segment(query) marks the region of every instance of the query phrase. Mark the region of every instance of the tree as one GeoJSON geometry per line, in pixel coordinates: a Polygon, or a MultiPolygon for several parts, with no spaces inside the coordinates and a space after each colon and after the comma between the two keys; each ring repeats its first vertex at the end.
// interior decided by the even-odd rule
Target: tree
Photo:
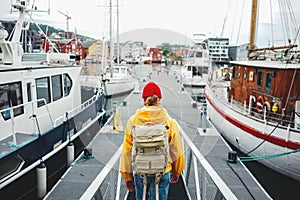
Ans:
{"type": "Polygon", "coordinates": [[[172,50],[172,49],[170,44],[168,43],[162,43],[162,44],[157,46],[158,49],[163,52],[163,55],[166,56],[173,51],[172,50]]]}

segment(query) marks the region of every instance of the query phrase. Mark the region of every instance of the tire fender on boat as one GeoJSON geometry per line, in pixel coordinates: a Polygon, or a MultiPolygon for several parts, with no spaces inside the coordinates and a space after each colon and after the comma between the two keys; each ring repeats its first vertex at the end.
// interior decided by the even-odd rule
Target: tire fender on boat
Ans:
{"type": "Polygon", "coordinates": [[[257,99],[256,104],[256,109],[258,113],[261,113],[263,111],[264,105],[265,101],[264,103],[264,98],[261,96],[260,95],[257,99]]]}

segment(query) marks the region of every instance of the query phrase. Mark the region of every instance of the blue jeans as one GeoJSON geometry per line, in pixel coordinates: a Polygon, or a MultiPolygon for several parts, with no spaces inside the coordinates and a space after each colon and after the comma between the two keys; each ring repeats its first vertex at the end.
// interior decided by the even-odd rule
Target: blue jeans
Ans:
{"type": "MultiPolygon", "coordinates": [[[[170,172],[166,172],[160,179],[159,186],[159,200],[167,200],[170,182],[170,172]]],[[[147,177],[147,190],[146,199],[149,200],[156,200],[155,180],[155,177],[150,176],[152,177],[147,177]]],[[[142,200],[143,194],[143,186],[144,188],[143,182],[143,178],[140,176],[135,174],[134,176],[135,186],[136,200],[142,200]]]]}

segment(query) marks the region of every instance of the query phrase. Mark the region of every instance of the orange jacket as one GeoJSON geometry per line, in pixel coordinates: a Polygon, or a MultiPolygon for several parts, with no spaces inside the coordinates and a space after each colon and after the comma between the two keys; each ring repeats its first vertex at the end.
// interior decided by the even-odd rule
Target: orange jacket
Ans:
{"type": "Polygon", "coordinates": [[[169,163],[166,168],[165,173],[170,171],[172,175],[179,176],[184,168],[184,156],[183,145],[176,120],[170,117],[165,109],[158,106],[145,106],[141,109],[138,109],[135,114],[131,116],[127,123],[125,131],[122,153],[120,167],[120,171],[124,180],[127,181],[133,180],[132,159],[132,143],[133,139],[132,132],[132,127],[135,125],[142,125],[142,123],[148,122],[161,123],[166,119],[165,125],[169,127],[168,135],[169,145],[169,153],[170,151],[169,163]]]}

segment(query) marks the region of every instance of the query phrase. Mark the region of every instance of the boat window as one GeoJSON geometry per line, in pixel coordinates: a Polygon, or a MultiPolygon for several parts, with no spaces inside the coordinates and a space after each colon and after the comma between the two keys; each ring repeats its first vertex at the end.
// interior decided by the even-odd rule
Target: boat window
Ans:
{"type": "Polygon", "coordinates": [[[32,100],[31,87],[31,83],[27,83],[26,85],[27,93],[27,102],[33,101],[32,100]]]}
{"type": "Polygon", "coordinates": [[[113,69],[113,73],[119,73],[119,68],[118,67],[114,67],[113,69]]]}
{"type": "Polygon", "coordinates": [[[126,68],[121,68],[121,74],[125,74],[126,72],[126,68]]]}
{"type": "MultiPolygon", "coordinates": [[[[49,77],[44,77],[42,78],[37,78],[36,81],[36,86],[37,98],[38,100],[43,99],[45,99],[47,104],[48,103],[49,103],[51,98],[50,91],[50,82],[49,77]]],[[[37,105],[40,107],[46,104],[45,103],[44,101],[43,101],[38,101],[37,105]]]]}
{"type": "MultiPolygon", "coordinates": [[[[14,82],[16,83],[12,83],[4,84],[0,85],[0,110],[9,108],[10,107],[19,105],[23,104],[22,90],[21,86],[21,82],[14,82]]],[[[21,106],[14,109],[13,110],[14,116],[16,116],[20,115],[24,113],[23,106],[21,106]]],[[[6,111],[1,112],[2,117],[6,120],[10,119],[10,111],[8,110],[4,110],[6,111]]]]}
{"type": "Polygon", "coordinates": [[[261,88],[262,87],[263,73],[262,71],[258,71],[257,76],[257,87],[261,88]]]}
{"type": "Polygon", "coordinates": [[[272,88],[272,72],[267,72],[266,75],[266,85],[265,86],[266,90],[271,90],[272,88]]]}
{"type": "Polygon", "coordinates": [[[72,86],[72,81],[69,75],[67,74],[65,74],[63,75],[64,79],[64,96],[68,96],[71,90],[72,86]]]}
{"type": "Polygon", "coordinates": [[[51,77],[52,91],[53,101],[55,101],[61,98],[62,98],[63,94],[62,83],[62,75],[56,75],[51,77]]]}
{"type": "Polygon", "coordinates": [[[201,75],[201,71],[200,67],[193,67],[193,76],[197,76],[201,75]]]}
{"type": "Polygon", "coordinates": [[[202,58],[203,56],[203,52],[196,52],[196,57],[202,58]]]}

